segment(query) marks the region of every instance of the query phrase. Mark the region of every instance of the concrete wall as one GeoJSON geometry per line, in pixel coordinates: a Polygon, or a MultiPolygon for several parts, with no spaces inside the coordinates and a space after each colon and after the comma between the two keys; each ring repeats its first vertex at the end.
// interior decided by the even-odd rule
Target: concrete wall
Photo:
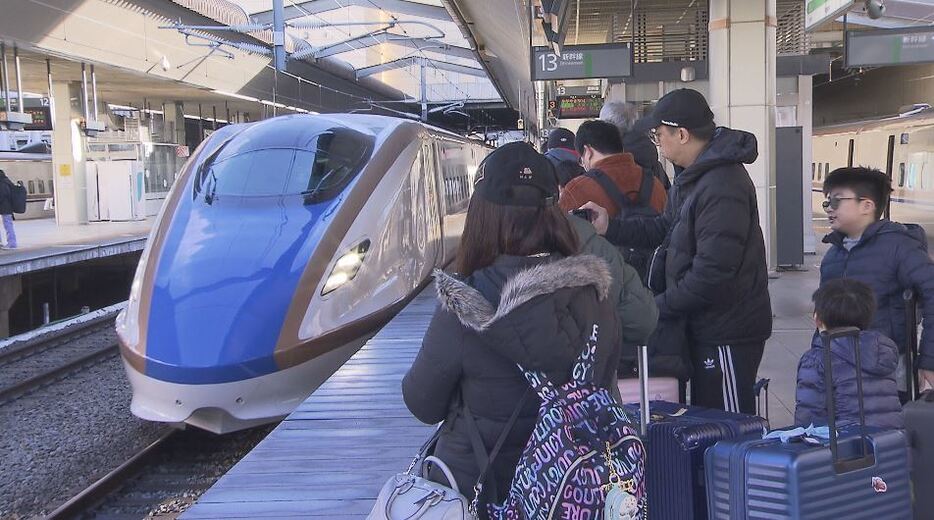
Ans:
{"type": "Polygon", "coordinates": [[[888,67],[876,69],[853,75],[844,79],[843,72],[834,71],[834,76],[842,78],[829,83],[826,76],[815,78],[814,99],[814,123],[815,127],[842,122],[895,114],[901,106],[917,103],[928,103],[934,106],[934,65],[922,65],[918,66],[888,67]]]}

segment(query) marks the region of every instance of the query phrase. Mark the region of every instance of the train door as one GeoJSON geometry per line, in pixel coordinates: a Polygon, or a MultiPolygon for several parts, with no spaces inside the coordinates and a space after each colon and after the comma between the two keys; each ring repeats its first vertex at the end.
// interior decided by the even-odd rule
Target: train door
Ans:
{"type": "MultiPolygon", "coordinates": [[[[892,184],[893,175],[895,144],[895,135],[889,135],[887,142],[887,150],[886,157],[885,172],[892,184]]],[[[891,199],[890,197],[883,214],[883,218],[887,219],[891,219],[891,199]]]]}
{"type": "Polygon", "coordinates": [[[443,255],[445,265],[453,260],[457,250],[466,219],[466,211],[469,200],[469,193],[465,146],[461,143],[445,140],[438,142],[436,149],[436,167],[440,167],[441,194],[444,201],[442,217],[443,255]]]}

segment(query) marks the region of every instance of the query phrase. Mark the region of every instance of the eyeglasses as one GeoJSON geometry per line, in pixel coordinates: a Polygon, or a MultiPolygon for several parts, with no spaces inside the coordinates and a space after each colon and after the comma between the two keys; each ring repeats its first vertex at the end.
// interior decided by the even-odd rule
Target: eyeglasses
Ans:
{"type": "Polygon", "coordinates": [[[658,133],[654,128],[647,133],[647,136],[654,145],[658,146],[659,144],[659,135],[658,133]]]}
{"type": "Polygon", "coordinates": [[[841,202],[845,200],[863,200],[863,197],[834,197],[826,199],[822,202],[822,206],[824,210],[830,209],[837,210],[839,207],[841,202]]]}

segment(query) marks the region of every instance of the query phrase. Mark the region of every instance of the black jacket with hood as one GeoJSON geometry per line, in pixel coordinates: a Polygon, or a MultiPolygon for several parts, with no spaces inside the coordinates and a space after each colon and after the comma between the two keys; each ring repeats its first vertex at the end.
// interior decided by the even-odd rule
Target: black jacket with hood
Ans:
{"type": "Polygon", "coordinates": [[[772,319],[764,241],[758,218],[756,190],[743,164],[751,164],[757,157],[757,141],[751,133],[719,127],[713,138],[694,163],[675,177],[665,214],[652,218],[631,218],[624,221],[611,220],[605,238],[617,245],[635,247],[658,247],[674,222],[665,265],[666,290],[655,297],[661,321],[686,318],[691,343],[718,345],[765,341],[771,334],[772,319]]]}
{"type": "Polygon", "coordinates": [[[540,401],[517,366],[544,372],[556,386],[569,382],[571,368],[595,325],[599,328],[594,383],[609,389],[615,386],[619,351],[619,327],[614,303],[606,299],[612,279],[605,261],[586,254],[567,258],[503,257],[463,281],[442,273],[435,277],[440,305],[433,317],[419,354],[401,384],[406,405],[418,420],[431,424],[446,420],[434,453],[449,466],[462,493],[471,499],[480,469],[470,441],[464,406],[465,401],[475,418],[485,449],[490,451],[523,395],[527,393],[525,403],[492,468],[493,481],[486,481],[487,489],[495,488],[498,496],[484,495],[489,500],[505,498],[520,456],[536,423],[540,401]]]}
{"type": "Polygon", "coordinates": [[[11,179],[0,169],[0,215],[11,215],[14,213],[13,208],[13,189],[15,185],[11,179]]]}

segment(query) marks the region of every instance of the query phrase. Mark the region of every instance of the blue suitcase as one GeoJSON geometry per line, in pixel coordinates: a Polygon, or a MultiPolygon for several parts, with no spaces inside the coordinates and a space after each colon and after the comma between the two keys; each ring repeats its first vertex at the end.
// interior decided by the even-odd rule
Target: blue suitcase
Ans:
{"type": "MultiPolygon", "coordinates": [[[[649,418],[640,413],[642,407],[637,405],[624,405],[626,411],[641,418],[646,454],[646,490],[648,497],[649,518],[661,520],[703,520],[707,518],[706,494],[704,488],[704,451],[718,441],[733,438],[761,438],[767,424],[765,420],[759,417],[660,401],[653,401],[646,407],[650,411],[649,418]]],[[[640,367],[645,353],[640,350],[640,367]]]]}
{"type": "MultiPolygon", "coordinates": [[[[719,442],[705,453],[708,511],[710,520],[781,519],[812,520],[820,519],[875,520],[911,520],[911,507],[908,444],[904,432],[880,430],[866,427],[862,416],[859,423],[837,430],[833,396],[833,392],[828,392],[828,422],[831,435],[829,441],[791,442],[784,444],[778,440],[731,440],[719,442]]],[[[832,388],[829,342],[838,337],[858,334],[858,329],[846,328],[823,334],[825,345],[825,379],[827,388],[832,388]]],[[[858,398],[862,408],[861,380],[857,378],[858,398]]],[[[860,361],[857,348],[856,362],[859,375],[860,361]]]]}

